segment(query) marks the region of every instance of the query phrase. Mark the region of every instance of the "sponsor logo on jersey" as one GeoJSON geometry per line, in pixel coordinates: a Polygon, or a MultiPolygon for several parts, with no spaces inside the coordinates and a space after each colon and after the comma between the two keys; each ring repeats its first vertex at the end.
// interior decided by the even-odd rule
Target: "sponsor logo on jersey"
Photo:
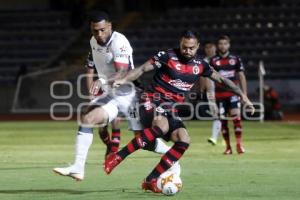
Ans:
{"type": "Polygon", "coordinates": [[[181,81],[183,80],[177,79],[175,80],[170,80],[168,83],[173,86],[177,88],[185,91],[189,91],[192,86],[194,85],[192,84],[190,84],[186,82],[181,81]]]}
{"type": "Polygon", "coordinates": [[[196,64],[193,68],[193,74],[199,74],[200,70],[198,66],[196,64]]]}
{"type": "Polygon", "coordinates": [[[235,65],[236,64],[236,60],[234,59],[229,59],[229,64],[231,65],[235,65]]]}
{"type": "Polygon", "coordinates": [[[220,70],[219,72],[223,77],[227,78],[231,78],[235,76],[235,71],[233,70],[228,71],[226,70],[220,70]]]}
{"type": "Polygon", "coordinates": [[[176,57],[171,57],[171,61],[172,60],[178,61],[178,58],[176,57]]]}
{"type": "Polygon", "coordinates": [[[120,49],[121,52],[123,53],[127,51],[127,48],[124,44],[120,49]]]}
{"type": "Polygon", "coordinates": [[[221,63],[219,59],[217,62],[216,60],[216,65],[219,66],[221,65],[221,63]]]}
{"type": "Polygon", "coordinates": [[[197,64],[201,64],[201,61],[197,60],[193,60],[193,62],[197,64]]]}
{"type": "Polygon", "coordinates": [[[115,57],[118,58],[127,58],[131,55],[125,54],[116,54],[115,57]]]}

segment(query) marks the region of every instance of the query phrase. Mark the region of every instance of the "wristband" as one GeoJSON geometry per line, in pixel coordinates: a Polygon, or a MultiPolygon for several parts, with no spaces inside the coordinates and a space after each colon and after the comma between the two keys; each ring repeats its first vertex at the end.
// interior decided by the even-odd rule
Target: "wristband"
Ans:
{"type": "Polygon", "coordinates": [[[99,78],[100,81],[102,85],[106,84],[106,79],[103,78],[99,78]]]}

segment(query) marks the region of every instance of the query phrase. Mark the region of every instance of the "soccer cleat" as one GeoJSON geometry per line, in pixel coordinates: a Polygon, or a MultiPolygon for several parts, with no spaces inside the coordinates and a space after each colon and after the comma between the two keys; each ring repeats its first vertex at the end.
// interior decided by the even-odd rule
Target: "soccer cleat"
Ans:
{"type": "Polygon", "coordinates": [[[245,153],[245,150],[241,144],[237,144],[236,149],[236,150],[238,154],[242,154],[245,153]]]}
{"type": "Polygon", "coordinates": [[[115,167],[121,163],[122,159],[120,156],[115,153],[112,153],[108,155],[104,163],[104,167],[103,165],[104,171],[107,173],[105,174],[110,174],[115,167]]]}
{"type": "Polygon", "coordinates": [[[207,141],[213,145],[216,145],[217,143],[217,141],[213,138],[209,138],[207,141]]]}
{"type": "Polygon", "coordinates": [[[223,153],[224,155],[228,155],[232,154],[232,150],[231,147],[227,147],[225,151],[223,153]]]}
{"type": "Polygon", "coordinates": [[[64,176],[68,176],[76,180],[77,181],[82,181],[84,178],[84,173],[83,171],[75,170],[73,166],[69,166],[71,167],[59,168],[54,168],[53,171],[58,174],[64,176]]]}
{"type": "Polygon", "coordinates": [[[142,183],[142,186],[141,186],[143,190],[147,191],[147,190],[151,191],[155,193],[159,193],[163,192],[157,187],[157,179],[153,179],[150,181],[146,181],[145,179],[142,183]]]}

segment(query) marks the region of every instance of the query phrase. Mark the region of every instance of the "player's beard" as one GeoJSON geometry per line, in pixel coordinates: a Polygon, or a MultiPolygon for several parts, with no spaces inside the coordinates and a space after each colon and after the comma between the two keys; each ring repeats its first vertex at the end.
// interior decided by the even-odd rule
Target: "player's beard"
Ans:
{"type": "Polygon", "coordinates": [[[188,61],[194,58],[195,56],[194,55],[186,54],[182,54],[183,59],[186,61],[188,61]]]}
{"type": "Polygon", "coordinates": [[[100,39],[97,39],[97,43],[102,46],[103,46],[107,43],[107,39],[104,41],[100,39]]]}
{"type": "Polygon", "coordinates": [[[230,51],[228,50],[222,50],[224,51],[220,50],[219,49],[219,54],[223,56],[224,55],[225,55],[230,51]]]}
{"type": "Polygon", "coordinates": [[[98,38],[96,39],[98,44],[102,46],[105,46],[110,39],[112,35],[112,33],[110,33],[110,35],[103,40],[104,39],[98,38]]]}

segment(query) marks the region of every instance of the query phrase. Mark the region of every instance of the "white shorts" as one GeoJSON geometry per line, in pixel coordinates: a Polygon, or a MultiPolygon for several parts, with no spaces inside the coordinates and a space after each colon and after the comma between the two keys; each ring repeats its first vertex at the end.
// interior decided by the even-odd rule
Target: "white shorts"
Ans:
{"type": "Polygon", "coordinates": [[[108,123],[112,122],[118,115],[125,116],[128,121],[128,129],[134,131],[144,130],[143,129],[143,127],[139,119],[138,110],[137,112],[136,106],[138,102],[138,99],[137,94],[135,89],[132,89],[128,94],[128,88],[125,87],[120,89],[120,94],[122,95],[116,95],[116,93],[106,93],[92,100],[91,103],[93,105],[98,105],[100,106],[107,112],[108,116],[108,123]],[[124,92],[126,93],[121,93],[124,92]]]}
{"type": "Polygon", "coordinates": [[[138,110],[136,106],[138,102],[138,98],[136,97],[135,97],[131,104],[129,108],[127,117],[128,123],[128,129],[132,131],[138,131],[143,130],[143,126],[140,121],[138,110]]]}
{"type": "Polygon", "coordinates": [[[120,113],[126,116],[128,116],[128,112],[130,105],[131,105],[136,93],[133,89],[130,93],[121,95],[117,95],[116,93],[111,92],[102,94],[102,95],[96,98],[91,101],[91,105],[98,105],[100,106],[107,112],[108,116],[108,123],[112,122],[118,115],[120,113]]]}

